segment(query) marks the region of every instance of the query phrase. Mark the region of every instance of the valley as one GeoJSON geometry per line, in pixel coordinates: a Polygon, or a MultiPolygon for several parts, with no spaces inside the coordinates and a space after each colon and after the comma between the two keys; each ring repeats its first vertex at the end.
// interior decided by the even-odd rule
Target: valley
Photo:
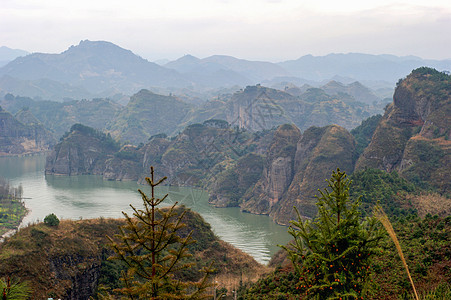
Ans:
{"type": "MultiPolygon", "coordinates": [[[[193,247],[196,273],[214,257],[218,268],[214,274],[220,288],[240,290],[240,299],[257,299],[261,297],[298,297],[300,288],[294,280],[301,281],[296,265],[278,245],[287,245],[291,238],[287,231],[293,220],[314,221],[325,206],[318,206],[318,196],[327,194],[325,181],[334,172],[345,172],[351,180],[346,196],[358,209],[359,220],[372,216],[374,207],[380,205],[401,234],[403,247],[413,247],[407,256],[414,264],[414,277],[422,290],[440,289],[449,278],[449,235],[451,158],[451,76],[431,67],[408,68],[425,60],[355,54],[326,56],[327,65],[312,67],[319,59],[307,56],[294,61],[275,63],[250,61],[219,55],[201,59],[188,55],[162,65],[150,62],[109,42],[93,42],[85,40],[59,54],[34,53],[13,60],[0,68],[0,175],[12,186],[23,186],[23,194],[18,197],[29,211],[17,233],[0,244],[1,275],[24,277],[40,290],[34,296],[81,299],[94,295],[100,298],[102,285],[109,294],[118,285],[120,267],[105,260],[112,253],[105,236],[117,234],[117,226],[123,226],[122,211],[132,213],[130,205],[139,207],[143,201],[136,190],[145,188],[150,168],[154,166],[157,177],[168,176],[165,186],[157,189],[158,196],[168,193],[165,207],[178,202],[187,213],[188,224],[201,244],[193,247]],[[357,58],[370,66],[365,73],[361,67],[350,68],[337,62],[336,58],[350,62],[357,58]],[[42,220],[53,212],[62,222],[53,228],[42,220]],[[30,268],[9,273],[23,258],[30,263],[30,268]],[[41,260],[35,257],[46,245],[50,250],[41,260]],[[421,259],[421,243],[427,244],[425,258],[421,259]],[[55,288],[43,287],[43,282],[52,282],[55,288]],[[28,274],[47,273],[34,279],[28,274]],[[398,61],[397,68],[386,61],[398,61]],[[383,77],[386,69],[394,71],[383,77]],[[322,70],[313,74],[310,69],[322,70]]],[[[386,236],[380,236],[382,250],[373,251],[375,281],[369,299],[391,298],[407,290],[407,280],[388,277],[392,263],[375,253],[385,253],[393,259],[397,253],[386,236]]],[[[431,65],[447,68],[448,61],[427,61],[431,65]]],[[[179,273],[180,278],[189,279],[189,273],[179,273]]]]}

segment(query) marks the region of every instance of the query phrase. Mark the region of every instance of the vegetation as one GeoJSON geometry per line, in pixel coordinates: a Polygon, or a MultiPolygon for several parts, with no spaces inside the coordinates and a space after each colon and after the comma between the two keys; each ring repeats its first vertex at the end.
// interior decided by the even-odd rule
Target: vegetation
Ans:
{"type": "Polygon", "coordinates": [[[15,96],[11,95],[8,101],[5,97],[5,109],[14,114],[26,108],[49,130],[54,134],[54,138],[57,139],[70,129],[74,123],[80,123],[101,130],[102,131],[120,109],[120,105],[113,102],[107,99],[101,99],[97,98],[90,100],[83,100],[59,102],[43,100],[37,101],[27,97],[15,96]]]}
{"type": "Polygon", "coordinates": [[[118,244],[111,239],[115,255],[110,258],[124,261],[128,267],[127,273],[123,273],[124,288],[117,290],[133,299],[134,297],[150,299],[203,299],[209,297],[204,293],[209,284],[207,275],[212,272],[210,268],[205,268],[205,276],[197,283],[191,283],[183,282],[174,278],[175,273],[192,267],[187,263],[182,263],[184,259],[191,256],[188,252],[188,246],[195,242],[190,231],[185,237],[180,235],[181,229],[186,226],[182,221],[185,213],[178,215],[175,209],[176,203],[169,210],[163,210],[157,207],[165,200],[167,194],[161,198],[155,198],[155,187],[162,183],[166,177],[155,182],[153,166],[151,169],[151,177],[147,177],[146,182],[151,186],[151,197],[147,196],[143,191],[139,190],[143,200],[144,209],[137,209],[132,206],[134,219],[124,213],[126,224],[121,228],[121,232],[117,237],[121,240],[118,244]]]}
{"type": "MultiPolygon", "coordinates": [[[[429,214],[424,218],[420,218],[414,215],[400,218],[393,222],[393,228],[400,246],[404,253],[404,259],[409,268],[411,275],[420,299],[436,300],[450,299],[451,293],[451,217],[440,217],[429,214]]],[[[367,286],[367,294],[364,299],[391,299],[395,300],[406,299],[415,299],[411,284],[403,263],[399,255],[397,247],[387,234],[379,241],[380,255],[374,256],[370,267],[372,271],[371,284],[367,286]]],[[[299,277],[291,262],[286,256],[286,251],[282,250],[273,257],[270,264],[276,267],[275,271],[259,280],[256,284],[250,286],[242,299],[306,299],[296,287],[299,283],[299,277]]]]}
{"type": "Polygon", "coordinates": [[[451,172],[445,162],[448,150],[437,142],[419,138],[409,140],[405,153],[409,153],[409,158],[411,158],[414,163],[403,171],[402,175],[421,188],[431,190],[435,190],[445,195],[451,193],[451,184],[448,176],[445,176],[451,172]]]}
{"type": "Polygon", "coordinates": [[[274,299],[298,299],[300,296],[300,290],[297,288],[299,283],[299,274],[295,272],[292,265],[288,265],[283,267],[277,266],[274,272],[259,279],[258,282],[252,285],[239,295],[238,299],[250,299],[248,300],[259,299],[271,300],[274,299]]]}
{"type": "Polygon", "coordinates": [[[372,258],[378,250],[377,245],[382,236],[377,226],[377,218],[368,218],[362,223],[359,210],[360,200],[351,201],[349,195],[350,182],[345,173],[337,169],[332,175],[327,188],[321,191],[321,197],[318,197],[318,216],[312,221],[304,221],[299,217],[297,221],[292,221],[288,232],[294,237],[294,242],[285,247],[299,277],[298,289],[309,298],[328,299],[336,299],[345,298],[356,299],[366,295],[367,282],[371,273],[370,267],[372,258]]]}
{"type": "Polygon", "coordinates": [[[17,280],[11,280],[11,277],[5,278],[0,278],[0,289],[2,300],[25,300],[30,298],[31,294],[31,289],[28,284],[28,282],[20,282],[17,280]]]}
{"type": "MultiPolygon", "coordinates": [[[[429,215],[422,219],[412,215],[405,218],[401,218],[393,224],[394,232],[405,255],[404,259],[410,270],[412,279],[418,292],[420,299],[449,299],[451,288],[451,217],[441,217],[429,215]]],[[[381,242],[382,255],[375,257],[373,267],[374,273],[373,280],[374,284],[369,299],[381,299],[382,295],[385,299],[399,299],[400,295],[404,299],[414,299],[410,281],[405,271],[403,262],[399,256],[396,245],[386,236],[381,242]]]]}
{"type": "Polygon", "coordinates": [[[182,121],[192,107],[188,104],[173,96],[165,96],[153,93],[151,91],[143,89],[131,97],[129,103],[122,109],[118,113],[109,123],[108,129],[114,137],[125,141],[126,140],[136,145],[147,140],[154,135],[162,133],[173,135],[177,127],[182,121]]]}
{"type": "Polygon", "coordinates": [[[27,211],[22,200],[22,196],[23,190],[22,186],[14,187],[10,186],[9,182],[4,179],[0,177],[0,235],[2,235],[9,230],[16,229],[19,225],[24,216],[26,215],[27,211]]]}
{"type": "Polygon", "coordinates": [[[382,117],[380,114],[369,117],[362,121],[361,125],[351,130],[350,133],[354,136],[356,143],[356,159],[362,154],[364,150],[369,144],[376,128],[378,124],[382,117]]]}
{"type": "Polygon", "coordinates": [[[93,293],[93,286],[88,284],[82,288],[71,290],[72,284],[81,286],[80,278],[93,278],[93,270],[97,269],[100,263],[102,245],[107,245],[107,234],[116,233],[119,224],[123,224],[123,220],[99,219],[93,220],[81,220],[77,221],[61,220],[58,226],[48,226],[44,223],[32,224],[23,228],[0,244],[0,277],[20,278],[21,282],[27,281],[33,292],[31,299],[42,299],[53,298],[70,299],[75,293],[79,298],[88,299],[93,293]]]}
{"type": "Polygon", "coordinates": [[[60,222],[60,221],[56,215],[52,213],[48,215],[44,218],[44,223],[49,226],[58,226],[60,222]]]}
{"type": "Polygon", "coordinates": [[[418,300],[418,295],[414,284],[408,267],[401,247],[399,241],[393,228],[392,225],[384,211],[379,207],[378,207],[375,212],[376,216],[383,225],[385,228],[388,234],[394,243],[397,251],[405,268],[407,274],[414,292],[415,298],[417,300],[418,300]]]}
{"type": "MultiPolygon", "coordinates": [[[[377,299],[414,299],[410,281],[414,282],[420,299],[448,299],[451,291],[451,264],[451,217],[440,217],[429,214],[422,220],[414,214],[391,213],[396,217],[391,230],[399,239],[396,245],[375,226],[375,217],[359,223],[358,201],[351,203],[349,199],[354,199],[359,192],[365,191],[365,187],[371,187],[364,197],[380,197],[387,200],[399,193],[415,190],[412,185],[394,173],[390,174],[379,170],[369,169],[357,174],[356,183],[340,177],[341,172],[334,173],[329,185],[329,190],[324,190],[318,200],[319,214],[313,221],[296,220],[289,229],[295,240],[285,247],[288,253],[281,252],[277,254],[271,264],[277,266],[274,272],[262,278],[243,295],[243,299],[308,299],[318,297],[322,299],[356,298],[377,299]],[[411,273],[411,281],[403,267],[408,265],[411,273]],[[346,206],[338,205],[339,199],[348,201],[346,206]],[[405,251],[405,257],[399,258],[400,248],[405,251]],[[365,284],[365,280],[370,278],[371,282],[365,284]],[[360,227],[361,233],[357,233],[360,227]]],[[[391,207],[387,202],[381,201],[382,206],[391,207]]],[[[368,204],[377,202],[373,199],[368,204]]]]}
{"type": "Polygon", "coordinates": [[[350,196],[353,200],[361,196],[361,208],[364,214],[371,213],[375,205],[380,205],[390,217],[399,217],[417,213],[415,209],[406,199],[408,195],[417,193],[421,190],[412,183],[403,178],[395,171],[390,173],[377,169],[367,168],[367,169],[355,172],[349,177],[351,181],[350,192],[350,196]]]}
{"type": "Polygon", "coordinates": [[[437,97],[441,100],[446,100],[447,94],[450,91],[451,75],[438,71],[435,69],[427,67],[421,67],[412,71],[411,76],[419,81],[413,83],[413,87],[415,91],[421,91],[425,94],[431,97],[437,97]]]}
{"type": "Polygon", "coordinates": [[[62,141],[67,137],[68,137],[70,133],[74,132],[78,132],[86,136],[89,136],[99,140],[106,148],[111,149],[115,151],[119,151],[120,143],[114,140],[109,133],[107,134],[104,133],[94,128],[77,123],[77,124],[72,125],[72,126],[69,131],[64,134],[60,139],[60,141],[62,141]]]}

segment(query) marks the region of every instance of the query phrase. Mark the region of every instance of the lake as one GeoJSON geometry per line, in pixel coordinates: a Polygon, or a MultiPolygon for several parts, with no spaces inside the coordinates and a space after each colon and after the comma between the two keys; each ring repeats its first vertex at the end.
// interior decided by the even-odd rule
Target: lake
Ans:
{"type": "MultiPolygon", "coordinates": [[[[30,212],[23,221],[23,225],[43,220],[46,215],[54,213],[61,219],[84,219],[101,217],[110,217],[115,218],[122,217],[122,211],[132,214],[131,204],[139,209],[142,205],[141,197],[137,190],[139,188],[145,192],[150,192],[150,187],[132,182],[106,181],[100,176],[87,175],[79,176],[54,176],[44,175],[45,159],[44,155],[24,157],[0,157],[0,176],[9,180],[11,184],[15,186],[22,184],[24,201],[30,212]]],[[[278,244],[286,244],[290,239],[286,227],[275,224],[268,216],[256,215],[241,212],[239,208],[216,208],[208,204],[208,193],[203,190],[185,187],[163,187],[156,190],[160,197],[168,193],[167,205],[178,202],[201,214],[205,220],[209,223],[217,236],[254,257],[260,263],[267,263],[275,252],[279,250],[278,244]]]]}

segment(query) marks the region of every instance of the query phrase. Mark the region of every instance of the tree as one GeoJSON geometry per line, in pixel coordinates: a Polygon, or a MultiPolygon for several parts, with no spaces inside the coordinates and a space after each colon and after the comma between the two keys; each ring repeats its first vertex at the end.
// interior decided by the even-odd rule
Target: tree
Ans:
{"type": "Polygon", "coordinates": [[[9,277],[5,278],[0,278],[0,282],[1,300],[23,300],[30,299],[32,293],[31,289],[28,284],[28,282],[20,282],[16,280],[11,280],[9,277]]]}
{"type": "Polygon", "coordinates": [[[382,232],[376,218],[372,217],[362,220],[359,213],[360,198],[355,201],[349,200],[349,190],[350,182],[345,173],[337,169],[328,182],[328,187],[321,191],[321,196],[317,197],[318,215],[314,220],[302,220],[297,209],[298,221],[292,221],[288,231],[295,240],[285,248],[300,278],[297,288],[309,299],[359,299],[365,295],[365,287],[370,274],[371,257],[380,251],[377,247],[378,242],[382,237],[382,232]]]}
{"type": "Polygon", "coordinates": [[[205,269],[205,276],[198,282],[183,282],[174,276],[177,272],[191,267],[191,264],[181,262],[190,256],[187,246],[195,242],[192,237],[192,231],[183,237],[179,231],[186,226],[182,221],[185,212],[178,214],[176,209],[177,202],[170,208],[161,209],[157,207],[165,200],[168,194],[161,198],[155,198],[155,188],[168,178],[164,177],[157,181],[154,180],[154,170],[151,166],[151,177],[146,177],[146,182],[151,186],[151,197],[147,196],[142,190],[138,190],[142,197],[144,209],[137,209],[131,205],[134,212],[132,217],[123,211],[127,223],[120,228],[120,234],[116,236],[120,242],[115,242],[110,238],[115,255],[109,258],[123,260],[129,269],[123,274],[124,288],[117,290],[122,294],[126,295],[131,299],[201,299],[209,297],[205,292],[206,288],[210,286],[207,276],[211,271],[211,266],[205,269]]]}
{"type": "Polygon", "coordinates": [[[48,215],[44,218],[44,223],[49,226],[58,226],[60,222],[57,216],[53,213],[52,213],[48,215]]]}

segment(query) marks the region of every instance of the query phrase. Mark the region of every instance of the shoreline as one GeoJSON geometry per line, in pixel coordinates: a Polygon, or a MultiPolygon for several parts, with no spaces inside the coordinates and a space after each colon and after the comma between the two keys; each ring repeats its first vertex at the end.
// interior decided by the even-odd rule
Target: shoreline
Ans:
{"type": "Polygon", "coordinates": [[[5,238],[8,238],[12,236],[18,231],[19,227],[15,229],[11,229],[7,231],[0,236],[0,244],[4,242],[5,238]]]}
{"type": "Polygon", "coordinates": [[[0,244],[3,243],[4,239],[13,236],[23,225],[23,221],[27,215],[31,212],[31,208],[30,210],[23,202],[23,207],[24,207],[26,212],[20,220],[18,225],[15,228],[7,230],[7,231],[3,233],[0,237],[0,244]]]}
{"type": "Polygon", "coordinates": [[[51,152],[51,150],[42,150],[44,151],[30,152],[18,154],[15,154],[0,152],[0,158],[3,157],[30,157],[34,156],[45,155],[51,152]]]}

